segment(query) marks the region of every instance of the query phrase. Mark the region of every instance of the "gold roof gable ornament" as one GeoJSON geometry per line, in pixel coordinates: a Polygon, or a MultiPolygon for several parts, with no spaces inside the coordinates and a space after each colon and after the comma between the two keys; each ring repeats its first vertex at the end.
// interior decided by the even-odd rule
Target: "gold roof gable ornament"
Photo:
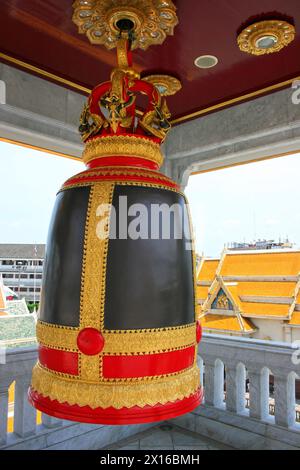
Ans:
{"type": "Polygon", "coordinates": [[[79,33],[86,34],[90,42],[93,44],[105,45],[108,50],[116,47],[120,34],[120,29],[119,22],[126,20],[128,24],[128,29],[132,30],[132,42],[131,49],[141,48],[145,50],[151,45],[162,44],[168,35],[173,35],[173,31],[178,22],[176,14],[176,7],[171,0],[76,0],[73,4],[74,13],[73,16],[73,21],[78,27],[79,33]]]}
{"type": "Polygon", "coordinates": [[[278,52],[291,43],[295,38],[295,27],[291,24],[282,20],[268,20],[254,23],[248,26],[238,35],[237,42],[240,49],[242,51],[256,56],[278,52]]]}

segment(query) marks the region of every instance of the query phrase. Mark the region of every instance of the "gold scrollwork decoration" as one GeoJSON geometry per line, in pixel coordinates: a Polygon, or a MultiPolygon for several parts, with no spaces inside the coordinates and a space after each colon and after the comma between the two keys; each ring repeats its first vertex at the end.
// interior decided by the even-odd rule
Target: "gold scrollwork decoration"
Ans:
{"type": "MultiPolygon", "coordinates": [[[[163,183],[149,183],[141,180],[133,181],[124,181],[116,179],[113,180],[116,185],[129,186],[148,187],[162,189],[168,191],[172,191],[177,193],[181,195],[183,195],[184,194],[175,187],[170,187],[163,183]]],[[[75,188],[82,187],[91,186],[91,182],[86,181],[88,182],[78,182],[61,188],[58,192],[59,194],[62,190],[63,191],[75,188]]]]}
{"type": "Polygon", "coordinates": [[[142,407],[148,405],[153,406],[159,403],[163,404],[168,402],[172,402],[189,396],[197,391],[200,385],[200,373],[198,367],[195,366],[175,376],[163,377],[159,377],[152,381],[120,383],[113,382],[91,383],[76,381],[70,378],[56,375],[48,370],[44,369],[39,363],[33,368],[32,379],[32,385],[33,389],[44,396],[62,403],[66,402],[70,405],[89,406],[94,409],[99,407],[106,408],[111,406],[117,409],[124,407],[129,407],[138,406],[142,407]]]}
{"type": "Polygon", "coordinates": [[[155,162],[160,166],[164,160],[160,149],[159,144],[144,138],[140,138],[135,136],[109,136],[107,137],[96,138],[87,142],[82,157],[85,163],[87,163],[94,159],[109,156],[131,156],[143,158],[155,162]]]}
{"type": "Polygon", "coordinates": [[[91,189],[88,211],[86,220],[84,246],[82,274],[81,279],[80,316],[80,328],[92,327],[98,329],[102,329],[104,316],[105,286],[105,279],[106,261],[109,231],[109,211],[103,215],[103,220],[106,224],[107,228],[106,232],[100,235],[98,224],[99,222],[98,209],[101,205],[111,207],[114,186],[114,182],[102,182],[102,184],[93,185],[91,189]]]}
{"type": "MultiPolygon", "coordinates": [[[[102,330],[105,341],[103,354],[143,354],[158,353],[182,348],[195,344],[196,338],[196,327],[194,323],[181,327],[175,327],[139,330],[102,330]]],[[[67,351],[78,351],[77,342],[77,338],[80,328],[59,327],[51,324],[38,321],[37,328],[37,336],[39,343],[52,348],[61,349],[67,351]]]]}

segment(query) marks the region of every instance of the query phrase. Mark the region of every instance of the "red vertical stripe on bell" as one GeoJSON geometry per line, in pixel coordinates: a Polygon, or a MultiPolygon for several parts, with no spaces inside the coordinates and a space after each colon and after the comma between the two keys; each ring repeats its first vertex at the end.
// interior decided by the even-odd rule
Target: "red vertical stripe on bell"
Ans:
{"type": "Polygon", "coordinates": [[[69,352],[55,349],[40,345],[39,348],[39,361],[41,365],[51,370],[63,373],[74,375],[78,375],[78,353],[74,352],[69,352]]]}
{"type": "Polygon", "coordinates": [[[192,366],[194,362],[195,354],[195,347],[193,346],[180,350],[156,354],[136,355],[103,356],[103,376],[106,378],[130,378],[152,376],[168,374],[178,372],[192,366]]]}

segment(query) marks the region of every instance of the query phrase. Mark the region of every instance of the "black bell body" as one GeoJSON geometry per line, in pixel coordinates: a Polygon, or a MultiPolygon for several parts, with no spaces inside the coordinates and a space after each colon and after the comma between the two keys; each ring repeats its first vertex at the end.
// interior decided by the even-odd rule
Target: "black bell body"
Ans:
{"type": "Polygon", "coordinates": [[[149,139],[129,136],[99,138],[86,147],[88,169],[68,180],[58,193],[49,231],[37,332],[39,347],[39,360],[34,369],[29,395],[31,403],[42,412],[61,418],[84,422],[111,424],[133,424],[168,419],[190,411],[200,404],[202,395],[196,358],[201,329],[195,318],[195,266],[190,227],[185,226],[180,235],[176,227],[176,218],[189,219],[185,197],[174,182],[157,171],[159,155],[159,145],[149,139]],[[166,230],[163,224],[163,217],[171,213],[166,230]]]}

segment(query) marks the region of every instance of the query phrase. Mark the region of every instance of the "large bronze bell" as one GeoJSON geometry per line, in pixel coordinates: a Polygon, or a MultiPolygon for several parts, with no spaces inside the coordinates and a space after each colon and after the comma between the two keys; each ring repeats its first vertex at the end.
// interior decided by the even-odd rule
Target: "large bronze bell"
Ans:
{"type": "Polygon", "coordinates": [[[154,85],[139,78],[130,67],[123,69],[119,67],[113,71],[111,80],[94,89],[82,114],[80,131],[86,144],[83,157],[88,169],[67,181],[58,193],[49,231],[37,332],[39,347],[39,360],[34,369],[29,396],[31,403],[38,409],[50,415],[76,421],[110,424],[142,423],[170,418],[190,411],[201,403],[200,374],[196,364],[197,344],[202,333],[195,316],[195,264],[194,253],[190,246],[192,236],[189,226],[179,238],[177,228],[179,217],[188,220],[186,201],[177,184],[157,171],[163,160],[159,145],[169,128],[167,107],[154,85]],[[164,236],[162,222],[153,222],[152,206],[168,209],[177,208],[182,215],[170,217],[169,236],[164,236]],[[136,120],[134,97],[139,91],[148,96],[149,104],[145,113],[136,120]],[[143,212],[139,224],[132,212],[136,213],[143,212]],[[107,108],[106,118],[102,111],[103,107],[107,108]]]}

